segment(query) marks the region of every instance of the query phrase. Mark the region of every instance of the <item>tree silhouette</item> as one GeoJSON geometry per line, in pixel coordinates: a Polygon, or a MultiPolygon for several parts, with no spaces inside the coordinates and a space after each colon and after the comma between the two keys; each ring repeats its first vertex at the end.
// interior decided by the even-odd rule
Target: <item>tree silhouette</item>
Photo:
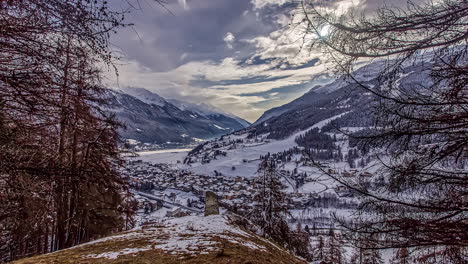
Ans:
{"type": "MultiPolygon", "coordinates": [[[[329,175],[364,196],[359,217],[353,221],[340,221],[352,233],[366,234],[369,239],[375,239],[375,248],[411,248],[422,252],[426,248],[437,249],[438,255],[444,256],[446,252],[465,252],[468,245],[467,193],[466,184],[468,180],[468,91],[467,48],[468,2],[461,0],[442,0],[416,4],[409,1],[406,9],[386,6],[380,9],[370,18],[353,12],[339,17],[325,12],[316,2],[308,1],[302,5],[306,30],[305,36],[313,36],[311,45],[324,51],[340,72],[366,92],[374,96],[372,116],[374,120],[374,129],[359,137],[361,144],[377,147],[380,151],[381,168],[379,175],[385,178],[385,187],[371,191],[349,181],[329,175]],[[370,86],[364,84],[365,77],[354,75],[355,69],[364,62],[379,71],[378,85],[370,86]]],[[[372,69],[363,67],[364,71],[372,69]]]]}
{"type": "Polygon", "coordinates": [[[124,26],[124,12],[114,12],[106,1],[56,0],[26,0],[22,1],[0,1],[0,147],[2,151],[0,161],[0,262],[12,260],[30,255],[58,250],[91,240],[126,227],[132,222],[128,216],[132,211],[126,192],[127,188],[118,171],[122,161],[119,156],[117,128],[121,125],[103,110],[108,94],[107,89],[101,84],[102,74],[100,65],[106,65],[112,68],[115,57],[109,46],[109,36],[117,29],[124,26]]]}

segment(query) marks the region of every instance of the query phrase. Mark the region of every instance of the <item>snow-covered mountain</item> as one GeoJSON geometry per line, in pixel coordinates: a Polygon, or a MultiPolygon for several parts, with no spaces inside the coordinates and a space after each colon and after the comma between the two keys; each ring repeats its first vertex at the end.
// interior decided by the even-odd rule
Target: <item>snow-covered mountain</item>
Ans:
{"type": "Polygon", "coordinates": [[[135,97],[144,102],[148,104],[152,104],[163,107],[164,106],[168,103],[166,99],[162,97],[155,93],[149,91],[143,88],[127,87],[121,89],[123,92],[135,97]]]}
{"type": "Polygon", "coordinates": [[[204,115],[186,108],[181,109],[161,96],[142,88],[125,88],[124,91],[110,90],[110,104],[108,110],[116,114],[117,118],[127,127],[119,131],[123,138],[135,140],[143,143],[160,144],[172,143],[179,144],[189,144],[204,139],[208,139],[235,131],[246,127],[246,123],[237,121],[235,118],[219,113],[214,112],[204,115]]]}
{"type": "MultiPolygon", "coordinates": [[[[364,66],[360,68],[353,73],[354,78],[360,82],[359,84],[352,80],[347,79],[343,77],[337,79],[329,84],[313,87],[309,92],[287,104],[266,111],[249,129],[250,133],[261,134],[268,134],[268,138],[273,139],[283,139],[299,131],[307,129],[311,127],[318,122],[339,114],[347,112],[348,113],[335,122],[340,122],[339,126],[352,127],[360,127],[369,126],[371,109],[372,105],[376,101],[372,93],[360,86],[374,87],[380,86],[383,90],[386,84],[384,76],[379,76],[379,73],[384,66],[383,62],[377,61],[364,66]]],[[[431,79],[428,75],[429,73],[423,70],[422,65],[407,65],[402,71],[397,82],[401,89],[410,91],[422,87],[430,85],[431,79]]]]}
{"type": "Polygon", "coordinates": [[[244,126],[245,127],[251,126],[250,122],[247,121],[231,113],[229,113],[212,105],[205,103],[201,103],[197,104],[183,101],[175,99],[168,99],[167,101],[173,104],[182,110],[187,110],[198,113],[199,114],[207,117],[219,115],[223,115],[234,119],[244,126]]]}
{"type": "MultiPolygon", "coordinates": [[[[356,84],[346,82],[342,80],[337,80],[342,87],[330,92],[325,92],[312,90],[295,100],[285,105],[270,110],[264,113],[249,130],[257,134],[268,134],[269,139],[280,139],[285,138],[299,131],[308,129],[319,122],[337,115],[347,112],[348,117],[368,111],[372,98],[371,94],[367,93],[360,89],[358,89],[356,84]]],[[[329,85],[338,86],[337,82],[329,85]]]]}
{"type": "MultiPolygon", "coordinates": [[[[362,102],[359,101],[359,93],[363,93],[362,89],[357,89],[358,85],[353,82],[342,77],[340,77],[326,84],[312,87],[307,93],[291,102],[281,106],[273,108],[267,111],[257,120],[253,124],[253,126],[258,125],[267,120],[284,115],[297,121],[308,117],[300,116],[292,116],[287,112],[295,112],[299,113],[304,112],[307,110],[314,110],[310,107],[319,107],[319,111],[312,111],[317,114],[321,114],[333,108],[333,104],[339,103],[340,99],[345,100],[349,97],[358,105],[367,102],[367,98],[362,102]]],[[[353,72],[356,79],[367,85],[374,85],[378,84],[376,79],[379,73],[384,66],[382,62],[375,62],[364,66],[353,72]]],[[[341,110],[343,107],[338,105],[341,110]]]]}

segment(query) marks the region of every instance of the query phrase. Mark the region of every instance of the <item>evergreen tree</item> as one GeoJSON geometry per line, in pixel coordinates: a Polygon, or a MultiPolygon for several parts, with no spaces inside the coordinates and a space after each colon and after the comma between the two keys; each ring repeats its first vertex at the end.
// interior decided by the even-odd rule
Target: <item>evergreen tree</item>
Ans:
{"type": "Polygon", "coordinates": [[[263,236],[271,239],[298,255],[308,259],[310,258],[309,235],[301,229],[295,232],[290,230],[286,220],[286,216],[288,212],[288,201],[286,196],[282,189],[283,185],[280,181],[279,175],[276,169],[275,161],[267,158],[260,165],[257,178],[255,180],[255,185],[256,191],[253,198],[253,204],[252,209],[248,215],[249,219],[260,228],[259,233],[263,236]]]}
{"type": "Polygon", "coordinates": [[[325,246],[324,239],[322,235],[320,235],[316,236],[317,239],[316,243],[312,248],[311,254],[314,261],[324,261],[325,257],[325,246]]]}
{"type": "Polygon", "coordinates": [[[325,251],[326,253],[324,259],[327,263],[340,264],[345,263],[343,244],[343,242],[339,235],[338,235],[334,232],[333,228],[331,228],[328,235],[327,242],[325,246],[325,251]]]}
{"type": "Polygon", "coordinates": [[[356,245],[355,251],[351,258],[351,264],[384,264],[379,250],[375,248],[376,245],[375,238],[369,238],[363,235],[360,235],[356,245]]]}
{"type": "Polygon", "coordinates": [[[286,222],[287,204],[286,196],[282,191],[282,185],[279,178],[274,161],[267,159],[262,162],[255,182],[256,192],[253,197],[253,208],[249,215],[251,220],[260,227],[260,232],[263,236],[281,240],[286,237],[289,230],[288,226],[286,222]]]}

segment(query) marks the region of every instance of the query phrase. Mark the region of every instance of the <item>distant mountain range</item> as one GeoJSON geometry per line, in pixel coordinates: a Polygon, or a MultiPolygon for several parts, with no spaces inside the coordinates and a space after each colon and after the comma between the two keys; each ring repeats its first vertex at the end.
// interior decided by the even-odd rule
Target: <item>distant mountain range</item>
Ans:
{"type": "Polygon", "coordinates": [[[186,110],[198,113],[199,114],[205,116],[217,118],[216,116],[222,115],[228,117],[232,118],[239,122],[239,123],[245,127],[247,127],[251,125],[251,123],[233,114],[226,112],[211,105],[206,104],[204,103],[196,104],[178,100],[176,99],[170,99],[166,100],[168,101],[176,106],[180,109],[182,110],[186,110]]]}
{"type": "Polygon", "coordinates": [[[190,144],[204,139],[208,139],[226,134],[247,127],[250,123],[238,117],[224,112],[206,104],[201,105],[175,100],[168,100],[162,97],[157,94],[142,88],[127,88],[120,90],[110,90],[110,103],[107,111],[115,113],[117,118],[127,127],[119,131],[122,138],[138,141],[143,143],[158,144],[190,144]]]}
{"type": "MultiPolygon", "coordinates": [[[[163,144],[169,142],[181,144],[189,144],[204,139],[208,139],[231,133],[235,131],[242,130],[252,135],[267,135],[271,139],[280,139],[288,137],[296,132],[304,130],[323,120],[342,114],[344,114],[334,122],[340,126],[363,127],[370,126],[370,108],[375,99],[372,94],[362,89],[354,82],[339,78],[329,84],[313,87],[309,92],[287,104],[268,110],[253,124],[233,115],[206,104],[196,104],[173,99],[166,99],[154,93],[142,88],[127,88],[122,91],[112,91],[113,99],[109,110],[116,113],[117,117],[126,124],[127,128],[120,131],[123,138],[136,140],[145,143],[163,144]]],[[[379,73],[384,65],[380,62],[374,62],[357,70],[353,75],[367,86],[373,87],[380,84],[379,73]]],[[[417,64],[405,68],[398,84],[410,87],[423,84],[429,79],[417,64]]]]}

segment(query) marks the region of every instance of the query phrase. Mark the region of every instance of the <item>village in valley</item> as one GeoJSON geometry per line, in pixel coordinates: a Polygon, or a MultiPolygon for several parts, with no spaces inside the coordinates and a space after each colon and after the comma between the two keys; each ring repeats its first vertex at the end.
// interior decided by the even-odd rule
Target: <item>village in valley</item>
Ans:
{"type": "MultiPolygon", "coordinates": [[[[143,218],[166,217],[179,217],[203,212],[206,191],[212,191],[217,195],[221,206],[224,210],[240,214],[246,213],[251,209],[256,189],[257,171],[261,160],[267,159],[274,160],[283,190],[287,195],[287,205],[290,212],[288,222],[317,227],[330,227],[333,212],[343,215],[351,214],[358,206],[357,194],[353,190],[334,180],[333,177],[359,181],[371,188],[378,188],[378,182],[368,168],[357,167],[351,168],[347,162],[328,160],[315,165],[315,161],[305,154],[303,147],[297,146],[275,153],[266,152],[262,155],[257,151],[262,151],[262,146],[267,150],[273,150],[282,141],[267,139],[267,136],[250,137],[244,132],[237,132],[212,141],[205,142],[171,163],[159,163],[157,157],[153,159],[141,159],[137,157],[129,160],[122,172],[127,178],[139,201],[139,213],[143,218]],[[245,154],[239,156],[239,150],[245,154]]],[[[339,143],[348,143],[343,138],[339,143]]]]}

